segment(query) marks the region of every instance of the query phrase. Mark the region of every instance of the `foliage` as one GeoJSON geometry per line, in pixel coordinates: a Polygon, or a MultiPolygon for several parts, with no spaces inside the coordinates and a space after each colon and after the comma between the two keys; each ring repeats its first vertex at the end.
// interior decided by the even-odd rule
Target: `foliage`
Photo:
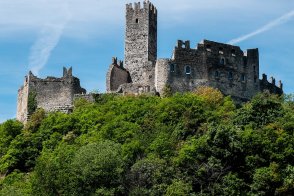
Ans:
{"type": "Polygon", "coordinates": [[[225,97],[217,90],[205,87],[200,87],[195,92],[183,94],[170,94],[161,98],[154,96],[118,96],[114,94],[102,94],[95,98],[96,103],[90,103],[82,99],[76,102],[74,112],[70,114],[56,113],[45,114],[44,110],[38,110],[30,117],[30,121],[25,126],[14,120],[10,120],[0,125],[0,195],[291,195],[294,190],[294,106],[292,96],[279,97],[265,93],[257,95],[249,102],[237,109],[230,97],[225,97]]]}
{"type": "Polygon", "coordinates": [[[37,107],[37,103],[36,98],[37,94],[35,90],[34,92],[33,90],[29,92],[28,99],[28,114],[30,114],[30,115],[34,113],[36,111],[37,107]]]}
{"type": "Polygon", "coordinates": [[[164,97],[168,97],[172,96],[173,92],[172,93],[172,89],[170,85],[165,85],[162,91],[162,95],[160,96],[164,97]]]}

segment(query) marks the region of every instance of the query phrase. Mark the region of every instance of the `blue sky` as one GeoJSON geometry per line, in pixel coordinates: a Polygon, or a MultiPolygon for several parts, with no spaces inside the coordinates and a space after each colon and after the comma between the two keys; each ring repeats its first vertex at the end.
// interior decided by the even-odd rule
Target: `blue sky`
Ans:
{"type": "MultiPolygon", "coordinates": [[[[73,66],[73,74],[80,78],[82,86],[89,91],[97,90],[105,92],[105,75],[112,56],[116,56],[123,60],[124,46],[125,4],[133,2],[132,0],[109,1],[103,0],[0,0],[0,122],[15,117],[16,111],[17,90],[23,84],[24,76],[32,69],[39,77],[54,76],[61,77],[63,66],[73,66]]],[[[260,71],[284,82],[284,89],[286,93],[294,93],[294,2],[294,0],[181,0],[153,0],[152,3],[158,8],[158,58],[169,58],[178,39],[190,40],[193,47],[203,39],[211,40],[225,43],[248,34],[245,40],[240,40],[234,45],[239,45],[242,49],[253,48],[260,48],[260,71]]]]}

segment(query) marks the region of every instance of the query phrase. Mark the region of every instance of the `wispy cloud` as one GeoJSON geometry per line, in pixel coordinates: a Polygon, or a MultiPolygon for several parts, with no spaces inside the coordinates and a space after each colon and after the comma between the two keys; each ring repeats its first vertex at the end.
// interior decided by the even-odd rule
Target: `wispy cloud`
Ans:
{"type": "Polygon", "coordinates": [[[30,54],[29,57],[29,68],[34,74],[39,75],[39,71],[46,65],[49,58],[51,54],[54,49],[58,44],[64,31],[64,29],[71,17],[71,14],[68,8],[68,4],[65,2],[63,10],[64,10],[65,16],[65,17],[61,19],[62,20],[57,23],[53,24],[48,24],[44,25],[40,32],[39,36],[31,48],[30,54]]]}
{"type": "Polygon", "coordinates": [[[251,38],[259,34],[263,33],[272,29],[278,26],[287,22],[292,18],[294,17],[294,10],[291,11],[278,18],[274,20],[269,22],[269,23],[258,29],[250,33],[237,38],[233,39],[232,40],[227,43],[229,44],[236,44],[251,38]]]}
{"type": "Polygon", "coordinates": [[[62,35],[65,24],[60,24],[62,25],[46,25],[42,30],[39,36],[34,44],[31,48],[31,50],[29,58],[29,65],[30,69],[34,74],[38,75],[40,70],[45,66],[53,50],[57,45],[62,35]]]}

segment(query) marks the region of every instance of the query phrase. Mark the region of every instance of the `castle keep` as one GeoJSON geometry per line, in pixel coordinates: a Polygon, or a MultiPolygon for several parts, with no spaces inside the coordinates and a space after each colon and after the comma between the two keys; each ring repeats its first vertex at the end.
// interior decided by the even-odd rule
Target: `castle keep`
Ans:
{"type": "Polygon", "coordinates": [[[261,81],[259,78],[259,54],[258,49],[249,49],[245,52],[240,49],[240,47],[206,40],[201,41],[196,48],[191,48],[190,41],[184,41],[178,40],[170,59],[157,59],[157,10],[153,4],[147,0],[145,0],[141,6],[140,2],[126,5],[126,22],[125,45],[125,63],[119,62],[114,58],[109,68],[106,79],[107,92],[129,93],[133,94],[150,93],[162,93],[164,88],[168,87],[174,92],[179,92],[192,91],[200,85],[210,86],[219,89],[223,94],[232,96],[232,98],[238,101],[247,101],[260,91],[268,90],[272,93],[282,94],[283,93],[281,80],[276,87],[275,79],[271,78],[270,82],[267,81],[267,77],[264,73],[261,81]]]}
{"type": "Polygon", "coordinates": [[[24,84],[18,91],[17,116],[17,120],[23,122],[27,122],[28,118],[36,108],[43,108],[46,112],[57,111],[61,111],[67,113],[71,112],[73,108],[73,100],[75,94],[85,94],[87,90],[81,88],[79,79],[72,75],[72,68],[69,69],[63,68],[63,77],[59,78],[52,77],[48,77],[45,79],[41,79],[34,76],[31,71],[25,78],[24,84]]]}

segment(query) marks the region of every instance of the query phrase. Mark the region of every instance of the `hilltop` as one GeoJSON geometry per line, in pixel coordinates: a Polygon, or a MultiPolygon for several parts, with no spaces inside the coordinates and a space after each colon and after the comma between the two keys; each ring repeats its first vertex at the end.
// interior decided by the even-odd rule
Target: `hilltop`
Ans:
{"type": "Polygon", "coordinates": [[[210,88],[200,88],[195,92],[172,94],[166,91],[163,98],[154,96],[143,95],[137,96],[121,96],[107,93],[97,97],[94,104],[83,99],[77,100],[72,114],[66,114],[58,112],[45,114],[44,110],[37,110],[31,117],[29,122],[24,126],[16,120],[10,120],[0,125],[0,195],[188,195],[292,195],[294,188],[294,148],[294,104],[293,97],[272,95],[267,93],[259,94],[246,104],[236,107],[230,97],[225,97],[217,90],[210,88]]]}

